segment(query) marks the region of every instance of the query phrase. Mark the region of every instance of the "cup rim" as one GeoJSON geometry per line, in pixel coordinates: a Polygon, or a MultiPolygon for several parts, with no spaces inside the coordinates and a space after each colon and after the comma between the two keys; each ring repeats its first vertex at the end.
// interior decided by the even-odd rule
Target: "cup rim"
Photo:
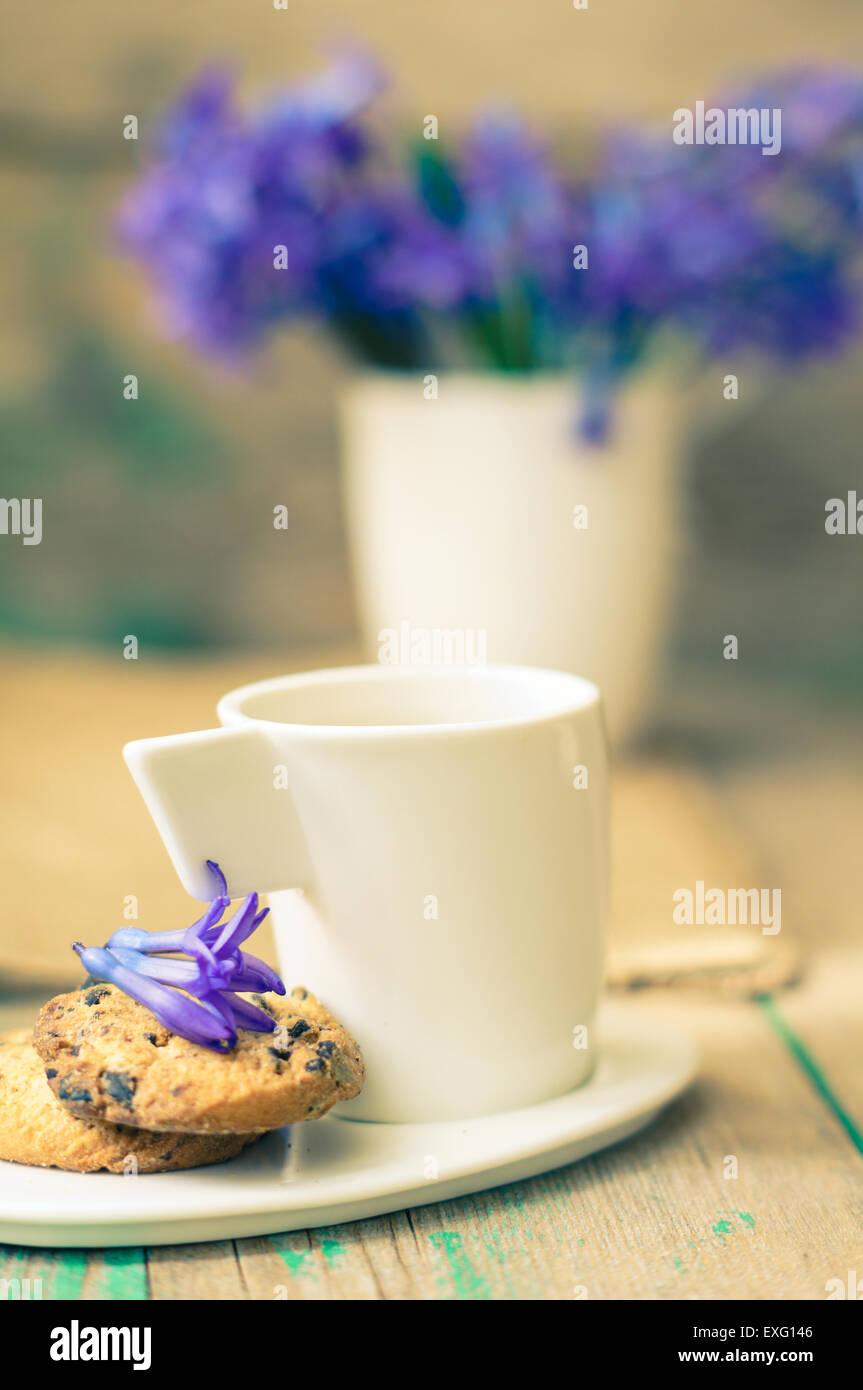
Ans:
{"type": "Polygon", "coordinates": [[[473,735],[540,726],[574,714],[602,708],[602,693],[596,684],[585,677],[548,668],[499,663],[441,666],[388,666],[377,663],[325,668],[273,677],[240,686],[222,696],[217,705],[218,716],[225,726],[252,725],[325,739],[376,738],[384,739],[473,735]],[[495,682],[514,681],[544,685],[547,691],[557,686],[560,698],[551,701],[548,708],[496,718],[444,722],[359,724],[311,723],[267,718],[248,712],[245,706],[251,699],[277,691],[380,681],[384,683],[467,679],[487,678],[495,682]]]}

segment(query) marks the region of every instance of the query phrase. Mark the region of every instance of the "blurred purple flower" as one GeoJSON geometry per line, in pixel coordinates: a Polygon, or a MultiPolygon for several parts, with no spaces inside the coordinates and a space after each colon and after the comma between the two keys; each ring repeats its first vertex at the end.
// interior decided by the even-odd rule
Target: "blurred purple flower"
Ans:
{"type": "Polygon", "coordinates": [[[250,117],[235,109],[232,80],[226,72],[208,71],[200,76],[161,127],[154,158],[122,204],[117,223],[121,245],[141,258],[152,275],[164,324],[173,334],[190,338],[202,349],[231,358],[261,343],[271,325],[318,306],[321,268],[336,263],[379,235],[377,207],[369,202],[362,174],[369,147],[355,118],[382,86],[379,70],[363,54],[341,54],[319,78],[281,94],[250,117]],[[274,268],[278,246],[287,247],[288,270],[274,268]]]}
{"type": "Polygon", "coordinates": [[[661,134],[619,130],[607,143],[598,171],[590,184],[592,261],[587,293],[589,317],[606,323],[608,359],[628,363],[631,354],[626,339],[634,322],[645,342],[661,327],[677,328],[706,353],[753,349],[783,363],[842,347],[859,328],[859,264],[863,232],[860,153],[863,136],[863,77],[846,71],[806,71],[776,75],[752,91],[731,95],[722,105],[782,109],[782,151],[766,159],[757,146],[675,146],[661,134]]]}
{"type": "Polygon", "coordinates": [[[302,314],[322,319],[359,357],[385,367],[439,369],[454,358],[513,371],[577,365],[593,393],[584,423],[586,437],[601,439],[618,381],[642,361],[660,332],[677,331],[704,353],[756,350],[782,362],[841,347],[858,328],[858,265],[863,237],[863,75],[833,67],[776,74],[719,104],[782,108],[782,151],[768,159],[754,146],[676,146],[669,130],[623,129],[607,135],[590,177],[569,176],[518,119],[497,113],[478,120],[457,151],[440,154],[437,141],[420,141],[414,169],[390,169],[372,133],[367,110],[384,85],[380,70],[364,53],[343,52],[317,78],[285,89],[251,113],[237,110],[229,77],[208,71],[195,82],[165,122],[152,158],[120,209],[121,242],[147,265],[168,327],[208,352],[237,360],[264,341],[272,327],[302,314]],[[288,270],[273,269],[274,246],[288,247],[288,270]],[[589,269],[573,268],[573,249],[588,247],[589,269]]]}

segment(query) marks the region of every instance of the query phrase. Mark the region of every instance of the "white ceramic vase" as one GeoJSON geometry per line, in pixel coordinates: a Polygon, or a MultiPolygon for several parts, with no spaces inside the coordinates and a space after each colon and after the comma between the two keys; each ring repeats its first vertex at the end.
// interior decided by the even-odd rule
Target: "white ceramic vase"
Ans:
{"type": "Polygon", "coordinates": [[[489,661],[548,667],[587,676],[604,690],[611,741],[620,745],[637,732],[649,707],[651,687],[666,632],[676,548],[679,456],[675,401],[671,386],[658,376],[638,377],[620,396],[606,444],[589,445],[578,437],[579,390],[572,377],[559,374],[513,377],[473,374],[442,375],[436,382],[418,375],[369,373],[356,380],[345,395],[342,415],[347,514],[366,650],[369,658],[394,663],[489,661]]]}

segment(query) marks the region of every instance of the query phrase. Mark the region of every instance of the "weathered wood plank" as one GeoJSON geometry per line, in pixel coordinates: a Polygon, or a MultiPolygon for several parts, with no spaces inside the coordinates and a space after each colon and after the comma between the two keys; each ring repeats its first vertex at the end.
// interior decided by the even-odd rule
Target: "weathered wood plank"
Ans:
{"type": "Polygon", "coordinates": [[[156,1300],[199,1300],[203,1299],[236,1300],[248,1297],[240,1270],[233,1241],[188,1244],[180,1246],[156,1247],[148,1252],[148,1274],[151,1297],[156,1300]]]}
{"type": "Polygon", "coordinates": [[[79,1298],[85,1301],[136,1301],[146,1299],[149,1295],[146,1250],[136,1247],[122,1247],[113,1249],[96,1250],[88,1252],[86,1272],[79,1298]]]}
{"type": "Polygon", "coordinates": [[[384,1249],[389,1243],[388,1235],[381,1236],[373,1227],[385,1232],[385,1222],[368,1222],[304,1232],[287,1233],[257,1240],[238,1241],[237,1245],[241,1268],[251,1297],[261,1299],[312,1301],[324,1299],[374,1300],[386,1296],[396,1296],[381,1280],[387,1260],[384,1249]],[[359,1224],[370,1227],[361,1240],[356,1236],[359,1224]]]}
{"type": "Polygon", "coordinates": [[[804,945],[806,970],[800,985],[779,998],[780,1012],[808,1048],[838,1101],[847,1109],[859,1131],[863,1131],[863,925],[860,902],[860,790],[863,785],[863,760],[854,740],[839,737],[820,743],[818,752],[751,767],[719,783],[719,794],[735,818],[763,846],[763,859],[781,892],[796,936],[804,945]]]}
{"type": "Polygon", "coordinates": [[[0,1280],[7,1280],[6,1295],[9,1299],[24,1296],[43,1300],[79,1300],[86,1277],[89,1255],[85,1250],[69,1250],[33,1249],[2,1245],[0,1249],[0,1280]]]}

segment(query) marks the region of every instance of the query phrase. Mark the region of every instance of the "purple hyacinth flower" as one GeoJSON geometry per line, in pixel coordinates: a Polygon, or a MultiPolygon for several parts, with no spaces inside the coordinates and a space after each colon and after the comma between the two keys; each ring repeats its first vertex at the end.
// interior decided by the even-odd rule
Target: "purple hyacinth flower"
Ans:
{"type": "Polygon", "coordinates": [[[205,940],[210,929],[219,930],[219,920],[231,901],[227,896],[219,896],[212,902],[205,913],[189,928],[160,932],[149,932],[141,928],[133,927],[120,928],[111,936],[106,944],[110,948],[121,946],[148,953],[167,952],[180,952],[185,949],[184,942],[187,932],[199,931],[205,940]]]}
{"type": "Polygon", "coordinates": [[[121,245],[144,262],[153,280],[160,319],[168,333],[191,339],[199,348],[230,363],[240,362],[262,343],[274,325],[303,313],[320,312],[325,286],[353,238],[352,253],[361,253],[378,238],[377,227],[356,216],[369,199],[365,184],[371,147],[358,118],[384,84],[379,68],[366,53],[342,49],[323,72],[307,82],[281,89],[268,101],[249,113],[236,107],[232,79],[224,73],[205,70],[168,116],[142,173],[122,202],[116,227],[121,245]],[[286,247],[286,261],[276,264],[276,247],[286,247]]]}
{"type": "Polygon", "coordinates": [[[147,1008],[171,1031],[199,1044],[218,1051],[227,1051],[235,1046],[237,1039],[236,1029],[224,1013],[207,999],[194,998],[147,978],[122,963],[106,948],[87,948],[76,942],[74,947],[87,971],[96,978],[108,980],[147,1008]]]}
{"type": "MultiPolygon", "coordinates": [[[[683,339],[704,355],[753,349],[780,363],[841,348],[859,328],[859,266],[863,244],[863,76],[838,66],[769,74],[748,90],[716,98],[718,107],[781,108],[783,145],[778,157],[765,157],[757,145],[680,147],[668,129],[620,128],[603,138],[588,173],[571,173],[514,117],[498,114],[481,118],[459,148],[439,156],[425,149],[418,177],[388,163],[367,111],[384,84],[374,60],[348,50],[310,81],[282,86],[258,106],[240,107],[230,75],[208,69],[193,83],[169,115],[119,213],[119,240],[147,268],[165,329],[232,366],[247,363],[277,327],[300,317],[324,321],[353,353],[381,367],[422,371],[460,364],[518,371],[572,366],[585,382],[584,437],[600,444],[607,431],[611,393],[663,340],[683,339]],[[573,249],[589,249],[589,268],[575,267],[573,249]],[[273,268],[277,244],[289,251],[286,269],[273,268]]],[[[148,942],[128,927],[108,944],[145,951],[182,951],[181,933],[159,933],[148,942]]],[[[221,953],[219,917],[196,924],[200,955],[221,953]]],[[[224,881],[216,881],[217,897],[228,907],[224,881]]]]}
{"type": "Polygon", "coordinates": [[[239,948],[267,916],[268,908],[258,910],[258,894],[249,894],[226,922],[220,921],[230,902],[225,878],[215,861],[207,861],[218,895],[192,927],[177,931],[149,933],[139,928],[122,928],[113,934],[105,948],[74,946],[90,975],[107,980],[146,1006],[169,1030],[216,1051],[228,1051],[236,1045],[239,1028],[270,1033],[276,1026],[272,1016],[242,997],[243,993],[286,992],[284,983],[270,965],[239,948]]]}

